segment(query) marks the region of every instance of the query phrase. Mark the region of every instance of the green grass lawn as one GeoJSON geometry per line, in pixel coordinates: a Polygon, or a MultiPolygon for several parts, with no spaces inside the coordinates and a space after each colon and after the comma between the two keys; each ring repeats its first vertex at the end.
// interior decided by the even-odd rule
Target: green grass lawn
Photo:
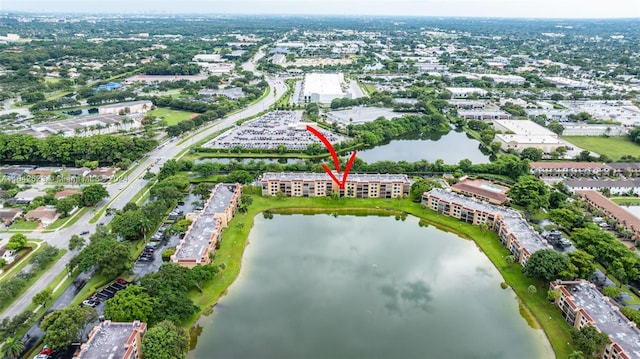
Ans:
{"type": "Polygon", "coordinates": [[[74,224],[92,208],[89,207],[83,207],[75,212],[71,217],[60,218],[47,227],[42,233],[49,233],[59,228],[64,227],[70,226],[74,224]]]}
{"type": "Polygon", "coordinates": [[[22,219],[18,219],[8,228],[11,230],[19,230],[22,232],[26,232],[35,230],[39,226],[39,222],[35,221],[26,221],[22,219]]]}
{"type": "Polygon", "coordinates": [[[640,198],[636,197],[611,197],[610,199],[614,202],[618,204],[640,204],[640,198]]]}
{"type": "Polygon", "coordinates": [[[159,117],[165,120],[169,126],[174,125],[182,121],[189,119],[194,113],[183,111],[174,110],[166,108],[157,108],[157,109],[149,111],[148,114],[154,116],[159,117]]]}
{"type": "Polygon", "coordinates": [[[522,307],[521,313],[530,325],[543,329],[552,346],[557,358],[567,358],[573,350],[569,331],[569,326],[563,318],[559,309],[547,300],[546,295],[548,285],[542,282],[526,278],[517,264],[510,264],[504,259],[510,253],[502,246],[494,232],[486,231],[453,218],[442,216],[430,210],[421,208],[419,204],[407,200],[385,199],[347,199],[335,200],[328,198],[294,198],[276,199],[254,195],[252,204],[246,214],[237,214],[228,228],[223,231],[221,248],[216,251],[215,264],[226,264],[226,269],[204,287],[203,293],[193,290],[189,292],[195,304],[201,308],[201,312],[182,324],[189,329],[200,314],[209,312],[212,306],[226,291],[229,286],[236,278],[240,270],[241,260],[248,236],[253,224],[255,216],[266,210],[289,213],[307,213],[380,214],[381,212],[391,214],[406,213],[419,217],[426,223],[443,230],[453,232],[464,238],[474,240],[501,273],[504,279],[517,295],[522,307]],[[537,293],[529,293],[527,289],[531,284],[538,288],[537,293]]]}
{"type": "MultiPolygon", "coordinates": [[[[66,249],[59,249],[58,253],[53,261],[46,266],[43,270],[37,272],[35,276],[29,280],[28,280],[26,285],[20,292],[17,296],[10,300],[6,302],[0,303],[0,312],[2,312],[9,306],[17,299],[21,297],[23,293],[29,289],[46,271],[66,253],[66,249]]],[[[33,257],[28,257],[31,258],[33,257]]],[[[27,262],[29,261],[24,261],[27,262]]]]}
{"type": "Polygon", "coordinates": [[[633,142],[627,137],[607,137],[609,138],[598,136],[567,136],[562,138],[577,146],[587,150],[606,155],[614,161],[618,160],[624,155],[632,155],[636,157],[640,156],[640,145],[633,142]]]}

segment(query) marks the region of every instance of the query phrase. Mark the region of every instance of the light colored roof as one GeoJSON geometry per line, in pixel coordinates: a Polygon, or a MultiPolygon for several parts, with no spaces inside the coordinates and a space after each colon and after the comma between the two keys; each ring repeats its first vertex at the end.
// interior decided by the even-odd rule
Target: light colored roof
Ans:
{"type": "Polygon", "coordinates": [[[637,231],[640,231],[640,219],[622,208],[610,200],[599,192],[591,190],[577,190],[576,192],[595,204],[596,205],[601,208],[612,214],[619,222],[623,222],[628,227],[630,227],[637,231]]]}
{"type": "Polygon", "coordinates": [[[562,169],[566,168],[577,169],[608,169],[609,167],[607,164],[594,162],[571,162],[566,161],[562,162],[530,162],[530,167],[532,170],[549,168],[550,169],[562,169]]]}
{"type": "Polygon", "coordinates": [[[304,96],[309,96],[312,94],[341,94],[343,93],[341,85],[344,81],[344,77],[342,73],[334,74],[328,74],[310,73],[305,76],[304,85],[304,96]]]}
{"type": "Polygon", "coordinates": [[[539,125],[532,121],[528,120],[493,120],[494,124],[498,125],[512,132],[517,135],[527,135],[544,136],[557,137],[557,134],[539,125]]]}

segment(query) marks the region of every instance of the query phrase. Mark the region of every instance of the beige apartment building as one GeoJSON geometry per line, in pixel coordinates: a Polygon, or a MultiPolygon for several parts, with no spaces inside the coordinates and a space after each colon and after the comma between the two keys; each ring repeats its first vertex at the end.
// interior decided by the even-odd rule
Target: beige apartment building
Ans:
{"type": "Polygon", "coordinates": [[[139,321],[129,322],[113,322],[106,320],[98,323],[92,330],[89,335],[87,342],[83,344],[74,354],[73,359],[136,359],[143,358],[140,351],[141,341],[146,332],[147,324],[139,321]]]}
{"type": "MultiPolygon", "coordinates": [[[[262,196],[274,196],[281,192],[286,196],[297,197],[310,197],[327,196],[336,192],[345,197],[360,198],[392,198],[401,197],[409,194],[411,184],[407,176],[403,174],[349,174],[344,190],[340,188],[327,173],[302,173],[291,172],[289,173],[264,173],[261,179],[262,191],[262,196]]],[[[341,180],[342,175],[333,172],[335,176],[341,180]]]]}
{"type": "Polygon", "coordinates": [[[574,281],[563,281],[557,280],[550,283],[550,289],[558,291],[561,295],[555,303],[561,310],[564,318],[572,327],[579,329],[587,325],[594,326],[598,331],[606,333],[610,340],[602,354],[601,359],[631,359],[640,357],[640,332],[635,323],[631,321],[622,314],[612,300],[601,293],[594,284],[584,280],[574,281]]]}
{"type": "Polygon", "coordinates": [[[170,262],[175,263],[181,266],[192,268],[198,265],[206,265],[211,263],[211,259],[210,254],[215,251],[216,245],[221,239],[222,229],[226,227],[235,214],[239,203],[242,192],[242,185],[238,184],[218,184],[213,188],[209,199],[200,213],[192,213],[185,216],[192,221],[192,223],[185,234],[176,247],[176,251],[171,257],[170,262]]]}

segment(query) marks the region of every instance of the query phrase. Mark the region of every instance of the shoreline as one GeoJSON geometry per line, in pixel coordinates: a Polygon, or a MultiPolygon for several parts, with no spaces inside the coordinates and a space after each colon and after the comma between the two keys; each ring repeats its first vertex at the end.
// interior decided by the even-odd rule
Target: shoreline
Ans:
{"type": "MultiPolygon", "coordinates": [[[[571,352],[569,347],[557,347],[559,342],[554,346],[550,336],[548,325],[544,326],[539,317],[542,313],[536,313],[527,303],[526,298],[514,288],[515,280],[511,270],[514,266],[499,262],[498,258],[504,261],[503,256],[490,255],[487,246],[494,247],[498,238],[494,231],[482,232],[481,238],[475,238],[471,232],[481,232],[480,227],[473,226],[452,218],[421,208],[419,203],[413,203],[408,200],[386,199],[348,199],[334,200],[327,198],[292,198],[278,199],[253,195],[254,201],[245,215],[238,213],[222,234],[223,242],[228,239],[236,245],[234,253],[223,253],[222,262],[226,259],[235,260],[232,266],[224,270],[228,284],[224,284],[208,298],[196,298],[201,300],[193,302],[201,308],[188,322],[183,323],[183,327],[188,331],[192,340],[190,351],[197,345],[197,338],[201,332],[200,320],[213,312],[215,306],[233,284],[239,275],[245,248],[249,244],[248,236],[254,224],[255,216],[267,213],[286,215],[301,214],[321,214],[405,216],[412,215],[427,224],[444,231],[455,234],[461,238],[473,241],[481,252],[488,258],[514,293],[517,300],[527,313],[529,318],[522,319],[534,321],[539,330],[536,334],[544,336],[544,350],[550,358],[561,357],[563,352],[571,352]],[[230,254],[240,255],[233,259],[230,254]],[[324,206],[311,206],[315,204],[324,204],[324,206]],[[360,202],[355,205],[347,202],[360,202]],[[239,223],[234,223],[237,218],[239,223]],[[486,244],[481,243],[486,239],[486,244]],[[240,244],[241,248],[236,247],[240,244]]],[[[517,271],[523,277],[518,267],[517,271]]],[[[500,248],[507,250],[499,244],[500,248]]],[[[568,336],[568,324],[566,333],[568,336]]]]}

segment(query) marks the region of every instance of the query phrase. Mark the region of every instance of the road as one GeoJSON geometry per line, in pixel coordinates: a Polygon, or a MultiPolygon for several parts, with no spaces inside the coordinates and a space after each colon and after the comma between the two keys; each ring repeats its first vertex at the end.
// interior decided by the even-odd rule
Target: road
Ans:
{"type": "MultiPolygon", "coordinates": [[[[119,209],[132,200],[139,191],[143,189],[147,181],[142,178],[149,166],[156,173],[167,160],[178,157],[180,152],[217,131],[235,124],[238,120],[255,115],[269,108],[277,99],[276,95],[286,93],[286,85],[284,80],[275,78],[266,78],[271,89],[267,97],[237,113],[216,121],[192,134],[182,144],[178,144],[182,140],[174,139],[167,141],[148,153],[148,157],[142,158],[139,166],[123,181],[106,185],[110,197],[98,204],[96,210],[99,210],[112,200],[108,207],[119,209]]],[[[34,283],[28,290],[0,315],[0,320],[6,317],[12,317],[24,311],[31,303],[31,299],[34,295],[50,285],[59,274],[66,270],[66,265],[75,253],[69,251],[34,283]]],[[[92,212],[87,212],[72,226],[60,229],[51,233],[34,233],[27,235],[31,238],[43,239],[48,243],[59,248],[67,248],[70,236],[86,231],[95,232],[96,225],[88,222],[96,214],[92,212]]],[[[244,69],[255,72],[255,62],[265,54],[261,51],[247,63],[243,64],[244,69]]],[[[0,234],[0,244],[7,240],[14,233],[6,232],[0,234]]],[[[97,222],[107,224],[112,217],[104,216],[97,222]]]]}

